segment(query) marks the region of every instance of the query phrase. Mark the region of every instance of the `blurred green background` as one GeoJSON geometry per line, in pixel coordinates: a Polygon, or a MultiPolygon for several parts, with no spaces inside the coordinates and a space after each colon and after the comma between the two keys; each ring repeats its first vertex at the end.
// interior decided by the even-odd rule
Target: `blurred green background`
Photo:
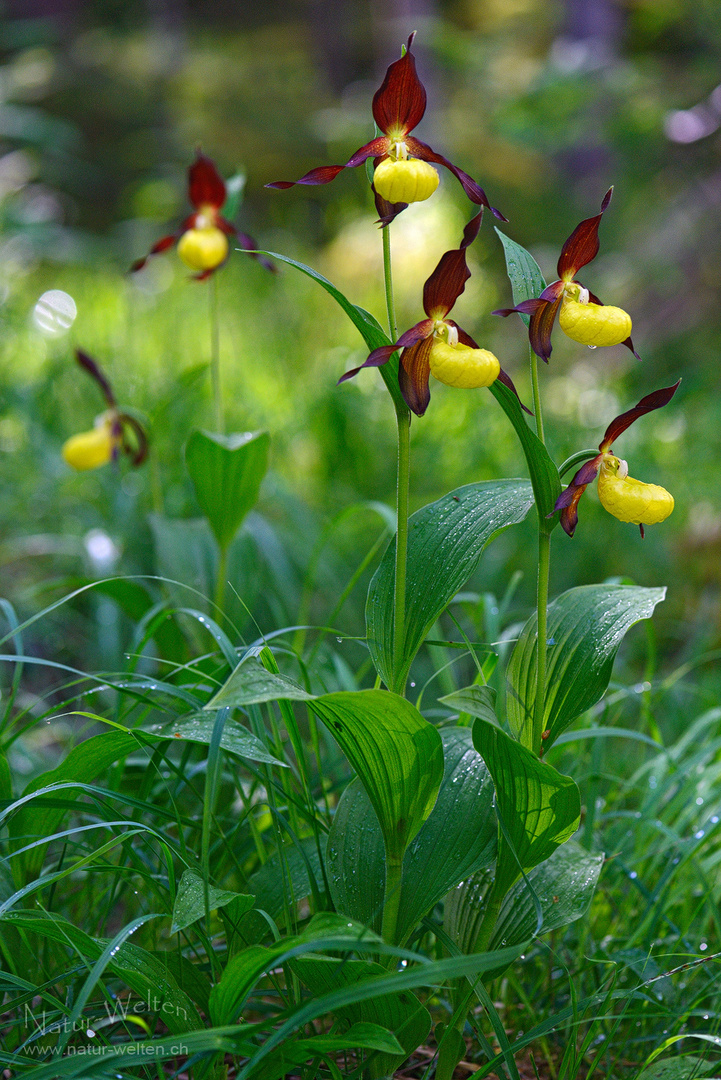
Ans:
{"type": "MultiPolygon", "coordinates": [[[[277,0],[271,3],[225,2],[18,0],[3,5],[0,26],[0,474],[2,591],[25,617],[93,575],[171,573],[157,523],[199,514],[182,460],[189,430],[210,425],[208,285],[193,283],[172,251],[130,279],[127,267],[187,214],[186,170],[199,144],[225,174],[246,173],[245,198],[235,221],[267,248],[310,263],[384,322],[380,241],[364,169],[349,171],[327,187],[267,191],[267,181],[296,178],[316,164],[341,161],[372,136],[371,97],[411,29],[430,107],[417,133],[473,175],[510,220],[503,230],[532,251],[550,281],[562,242],[581,218],[594,214],[609,184],[616,192],[601,229],[601,254],[581,278],[598,296],[631,312],[641,364],[623,347],[591,351],[555,333],[552,363],[542,371],[550,449],[556,460],[597,442],[610,419],[651,390],[684,377],[672,406],[637,423],[616,445],[635,477],[667,486],[677,499],[674,516],[641,540],[636,529],[609,517],[589,491],[575,539],[554,533],[553,591],[617,575],[671,590],[655,621],[665,668],[700,662],[721,643],[721,538],[718,271],[721,251],[721,20],[717,0],[385,0],[277,0]],[[59,457],[64,439],[91,425],[103,402],[71,357],[77,344],[103,364],[121,403],[149,424],[153,447],[148,465],[74,474],[59,457]],[[78,314],[67,331],[51,333],[37,321],[36,302],[49,289],[71,295],[78,314]]],[[[309,553],[334,515],[360,500],[394,500],[395,430],[389,399],[375,371],[337,387],[338,376],[364,359],[363,343],[324,291],[288,266],[277,276],[235,253],[218,277],[227,430],[269,429],[273,459],[250,530],[255,563],[239,589],[264,632],[295,622],[309,553]]],[[[427,415],[413,422],[413,509],[464,483],[526,472],[508,421],[486,391],[456,391],[435,383],[427,415]]],[[[421,317],[421,285],[443,251],[457,245],[473,209],[448,173],[435,197],[404,212],[392,229],[399,323],[404,328],[421,317]]],[[[454,313],[461,325],[496,353],[528,400],[527,341],[520,321],[493,319],[491,309],[511,303],[500,245],[489,214],[470,255],[473,276],[454,313]]],[[[112,668],[127,645],[122,617],[112,601],[85,598],[31,628],[25,651],[81,666],[112,668]]],[[[343,520],[320,558],[309,614],[320,623],[381,527],[372,511],[343,520]]],[[[501,593],[514,569],[525,572],[515,602],[520,616],[531,606],[534,584],[532,522],[492,545],[473,588],[501,593]]],[[[362,586],[340,618],[347,633],[362,633],[362,586]]],[[[708,665],[701,669],[711,695],[718,685],[708,665]]],[[[39,693],[50,675],[33,674],[39,693]]],[[[245,637],[259,632],[246,616],[245,637]]]]}

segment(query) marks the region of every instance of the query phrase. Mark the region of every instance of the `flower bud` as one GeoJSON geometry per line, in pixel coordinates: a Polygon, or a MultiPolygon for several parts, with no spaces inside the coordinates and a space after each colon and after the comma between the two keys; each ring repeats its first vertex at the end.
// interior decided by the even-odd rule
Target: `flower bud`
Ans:
{"type": "Polygon", "coordinates": [[[391,203],[411,203],[428,199],[439,185],[439,173],[428,163],[418,159],[394,160],[388,158],[379,164],[375,170],[373,183],[376,191],[381,197],[391,203]]]}
{"type": "Polygon", "coordinates": [[[666,519],[674,509],[674,500],[670,493],[660,486],[641,482],[627,475],[627,467],[623,469],[623,463],[612,454],[605,454],[598,479],[598,492],[601,503],[606,510],[621,521],[641,525],[659,523],[666,519]]]}
{"type": "Polygon", "coordinates": [[[463,344],[451,345],[444,341],[440,340],[434,342],[430,351],[429,360],[431,374],[444,384],[459,388],[477,388],[490,386],[500,374],[500,363],[490,351],[468,347],[463,344]]]}
{"type": "Polygon", "coordinates": [[[178,243],[178,254],[181,259],[191,270],[200,271],[212,270],[221,264],[227,257],[229,248],[227,237],[217,226],[207,226],[202,228],[191,228],[182,235],[178,243]]]}
{"type": "Polygon", "coordinates": [[[559,322],[562,329],[572,340],[588,345],[597,346],[610,346],[623,343],[631,334],[632,324],[630,316],[620,308],[592,303],[581,303],[566,296],[562,304],[559,315],[559,322]]]}
{"type": "Polygon", "coordinates": [[[79,471],[89,470],[103,466],[112,460],[117,440],[113,433],[113,426],[112,421],[106,419],[93,429],[70,437],[64,444],[62,448],[62,455],[67,464],[79,471]]]}

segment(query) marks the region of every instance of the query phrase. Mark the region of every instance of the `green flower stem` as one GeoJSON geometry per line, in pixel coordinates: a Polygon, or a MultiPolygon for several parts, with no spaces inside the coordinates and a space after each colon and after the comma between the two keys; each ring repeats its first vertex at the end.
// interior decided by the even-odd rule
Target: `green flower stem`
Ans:
{"type": "MultiPolygon", "coordinates": [[[[542,748],[542,735],[544,728],[544,712],[546,689],[547,649],[547,614],[550,566],[550,533],[545,519],[541,519],[539,511],[537,602],[537,674],[533,721],[533,749],[540,755],[542,748]]],[[[538,358],[531,348],[530,353],[530,364],[536,431],[539,439],[545,446],[545,438],[538,372],[538,358]]]]}
{"type": "Polygon", "coordinates": [[[485,911],[479,928],[479,932],[473,950],[476,954],[487,951],[507,889],[499,888],[495,881],[489,895],[485,911]]]}
{"type": "Polygon", "coordinates": [[[537,675],[533,722],[533,749],[540,755],[543,743],[542,737],[544,724],[547,660],[547,616],[550,564],[550,549],[551,537],[543,521],[539,526],[538,549],[537,618],[537,675]]]}
{"type": "MultiPolygon", "coordinates": [[[[410,470],[410,411],[396,403],[396,413],[398,441],[397,494],[397,519],[395,569],[393,670],[399,672],[403,662],[405,639],[405,614],[410,470]]],[[[398,336],[393,293],[390,236],[390,225],[382,229],[383,247],[384,282],[390,340],[395,342],[398,336]]],[[[405,678],[389,688],[402,695],[405,689],[405,678]]]]}
{"type": "Polygon", "coordinates": [[[530,361],[532,388],[536,429],[536,433],[541,442],[545,444],[545,438],[541,403],[538,373],[538,358],[533,350],[530,348],[530,361]]]}
{"type": "Polygon", "coordinates": [[[223,434],[223,419],[220,366],[219,331],[217,284],[216,275],[212,273],[208,279],[209,309],[210,337],[210,367],[213,403],[214,429],[219,434],[223,434]]]}
{"type": "Polygon", "coordinates": [[[214,598],[217,612],[224,613],[224,607],[226,587],[228,547],[224,546],[219,548],[218,564],[214,598]]]}
{"type": "MultiPolygon", "coordinates": [[[[394,616],[393,665],[394,672],[399,673],[403,666],[405,634],[406,578],[407,562],[410,462],[410,414],[408,410],[403,413],[397,409],[398,448],[397,521],[395,571],[394,616]]],[[[401,695],[405,693],[405,678],[399,678],[391,689],[401,695]]]]}
{"type": "Polygon", "coordinates": [[[392,342],[396,342],[398,335],[394,304],[394,300],[392,278],[391,255],[390,236],[390,224],[382,228],[383,252],[384,279],[386,303],[389,329],[389,335],[392,342]]]}
{"type": "MultiPolygon", "coordinates": [[[[385,942],[391,945],[395,944],[395,939],[401,895],[401,888],[403,860],[392,860],[387,857],[386,862],[386,876],[384,896],[384,903],[382,925],[382,936],[385,942]]],[[[393,962],[393,956],[385,959],[389,965],[393,962]]]]}

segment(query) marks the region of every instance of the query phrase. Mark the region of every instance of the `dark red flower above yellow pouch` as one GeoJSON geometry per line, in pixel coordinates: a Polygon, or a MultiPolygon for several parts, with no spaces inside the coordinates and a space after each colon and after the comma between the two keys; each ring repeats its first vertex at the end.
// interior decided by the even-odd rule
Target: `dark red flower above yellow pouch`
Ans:
{"type": "Polygon", "coordinates": [[[381,216],[382,224],[387,224],[410,203],[423,201],[431,196],[438,186],[439,176],[433,164],[443,165],[458,179],[469,199],[477,205],[487,207],[499,220],[507,220],[498,210],[491,207],[483,190],[468,174],[410,134],[424,116],[427,99],[426,91],[417,74],[415,58],[411,50],[415,34],[410,34],[404,56],[389,66],[382,85],[373,97],[372,110],[376,125],[383,134],[358,149],[344,165],[328,165],[315,168],[296,181],[275,181],[265,186],[284,190],[295,185],[320,185],[330,183],[344,169],[357,167],[370,158],[374,159],[375,172],[373,186],[376,194],[391,206],[381,216]]]}
{"type": "Polygon", "coordinates": [[[577,505],[587,486],[598,476],[598,495],[603,507],[619,520],[639,525],[643,538],[645,525],[660,523],[670,515],[674,508],[674,500],[670,493],[658,485],[644,483],[629,476],[627,463],[610,452],[613,442],[641,416],[664,406],[673,398],[681,380],[673,385],[660,389],[642,398],[634,407],[615,418],[609,425],[599,446],[599,454],[581,466],[569,485],[559,497],[552,512],[561,511],[560,520],[563,528],[569,536],[573,536],[578,520],[577,505]]]}
{"type": "Polygon", "coordinates": [[[600,213],[581,222],[564,243],[557,265],[558,280],[548,285],[538,298],[526,300],[512,308],[496,310],[493,314],[505,317],[515,312],[530,315],[529,338],[531,346],[537,355],[548,363],[552,351],[551,334],[557,314],[561,328],[572,340],[594,347],[624,344],[636,355],[630,335],[632,327],[631,317],[621,308],[605,305],[576,279],[577,272],[595,258],[599,250],[598,231],[601,219],[611,200],[613,188],[609,188],[602,202],[600,213]]]}
{"type": "Polygon", "coordinates": [[[515,392],[513,384],[492,353],[480,347],[457,323],[447,317],[471,276],[466,259],[466,250],[478,234],[482,217],[482,210],[466,225],[460,246],[445,253],[424,285],[423,307],[427,317],[402,334],[395,343],[373,350],[362,365],[344,374],[339,383],[355,376],[362,368],[382,366],[400,348],[399,385],[408,407],[418,416],[424,415],[430,400],[429,375],[448,385],[460,388],[489,387],[497,378],[515,392]]]}
{"type": "MultiPolygon", "coordinates": [[[[150,256],[166,251],[177,243],[178,254],[184,264],[197,273],[196,280],[204,280],[225,262],[229,253],[229,237],[236,237],[243,249],[255,249],[258,245],[250,235],[240,232],[219,213],[227,201],[226,185],[211,159],[197,151],[196,161],[188,168],[188,197],[195,211],[185,219],[177,232],[162,238],[152,247],[148,255],[136,261],[131,268],[131,273],[142,269],[150,256]]],[[[248,251],[255,258],[270,271],[275,272],[275,266],[262,255],[248,251]]]]}
{"type": "Polygon", "coordinates": [[[99,386],[108,407],[106,411],[97,417],[93,428],[70,437],[62,446],[62,455],[67,464],[78,471],[95,469],[117,459],[122,452],[128,456],[133,466],[138,466],[145,460],[148,450],[148,440],[144,428],[133,416],[119,410],[113,391],[108,380],[95,360],[80,350],[76,350],[76,358],[79,364],[99,386]]]}

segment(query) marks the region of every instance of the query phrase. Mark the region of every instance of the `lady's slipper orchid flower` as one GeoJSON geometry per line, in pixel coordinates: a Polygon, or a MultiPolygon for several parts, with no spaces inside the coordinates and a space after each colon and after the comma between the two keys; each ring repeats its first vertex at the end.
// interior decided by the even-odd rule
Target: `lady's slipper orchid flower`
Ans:
{"type": "MultiPolygon", "coordinates": [[[[162,238],[151,249],[147,256],[136,261],[131,268],[131,273],[140,270],[151,256],[165,251],[177,243],[178,254],[184,264],[197,273],[196,280],[204,280],[226,261],[229,251],[228,237],[236,237],[243,249],[254,249],[258,246],[250,235],[240,232],[220,214],[227,197],[226,187],[212,160],[197,151],[196,161],[189,168],[189,199],[195,211],[184,220],[178,232],[162,238]]],[[[275,272],[275,267],[264,255],[249,253],[270,271],[275,272]]]]}
{"type": "Polygon", "coordinates": [[[91,430],[71,436],[62,447],[62,455],[67,464],[80,472],[100,467],[118,458],[120,451],[128,455],[133,466],[139,466],[147,457],[148,441],[144,429],[135,418],[118,410],[116,400],[110,384],[95,361],[80,350],[76,350],[77,361],[99,385],[108,406],[107,411],[97,417],[94,426],[91,430]]]}
{"type": "Polygon", "coordinates": [[[425,88],[417,76],[415,58],[411,50],[415,33],[409,37],[404,55],[388,67],[383,84],[373,97],[372,110],[375,123],[383,134],[358,149],[344,165],[328,165],[315,168],[296,181],[276,181],[265,186],[284,190],[295,185],[318,185],[330,183],[344,169],[357,167],[370,158],[374,159],[375,172],[373,186],[376,194],[393,208],[386,214],[381,213],[381,223],[386,225],[411,202],[423,201],[432,195],[439,183],[438,174],[431,163],[445,166],[458,179],[467,195],[476,205],[488,207],[499,220],[507,220],[499,211],[491,207],[483,190],[470,176],[447,159],[410,134],[423,118],[427,99],[425,88]]]}
{"type": "Polygon", "coordinates": [[[599,498],[604,508],[619,520],[639,525],[642,538],[645,524],[656,524],[666,519],[674,509],[674,500],[670,493],[658,485],[644,483],[628,476],[628,464],[611,453],[611,447],[616,438],[641,416],[668,404],[678,388],[680,380],[676,384],[656,391],[644,397],[631,409],[615,418],[608,427],[599,446],[599,454],[582,465],[555,504],[554,511],[561,510],[560,522],[567,534],[573,536],[578,520],[577,505],[587,486],[598,476],[598,488],[599,498]]]}
{"type": "Polygon", "coordinates": [[[529,336],[531,346],[536,354],[548,363],[552,351],[551,332],[560,307],[559,322],[562,330],[573,340],[593,347],[624,344],[636,355],[630,335],[632,327],[631,317],[619,307],[606,306],[575,279],[579,270],[594,259],[599,249],[598,231],[601,219],[611,200],[613,188],[609,188],[602,202],[600,213],[581,222],[564,243],[557,265],[558,280],[547,286],[538,298],[526,300],[512,308],[496,310],[493,314],[505,317],[514,312],[530,315],[529,336]]]}
{"type": "Polygon", "coordinates": [[[498,378],[516,393],[513,384],[491,352],[483,349],[461,328],[447,317],[471,276],[466,261],[466,249],[479,233],[482,211],[466,225],[460,247],[445,253],[424,286],[423,305],[427,318],[416,324],[400,336],[395,344],[381,347],[371,352],[363,364],[343,375],[340,382],[353,377],[361,368],[383,366],[395,351],[402,349],[399,370],[399,385],[404,398],[410,409],[418,416],[424,415],[430,401],[429,374],[447,385],[463,388],[488,387],[498,378]]]}

